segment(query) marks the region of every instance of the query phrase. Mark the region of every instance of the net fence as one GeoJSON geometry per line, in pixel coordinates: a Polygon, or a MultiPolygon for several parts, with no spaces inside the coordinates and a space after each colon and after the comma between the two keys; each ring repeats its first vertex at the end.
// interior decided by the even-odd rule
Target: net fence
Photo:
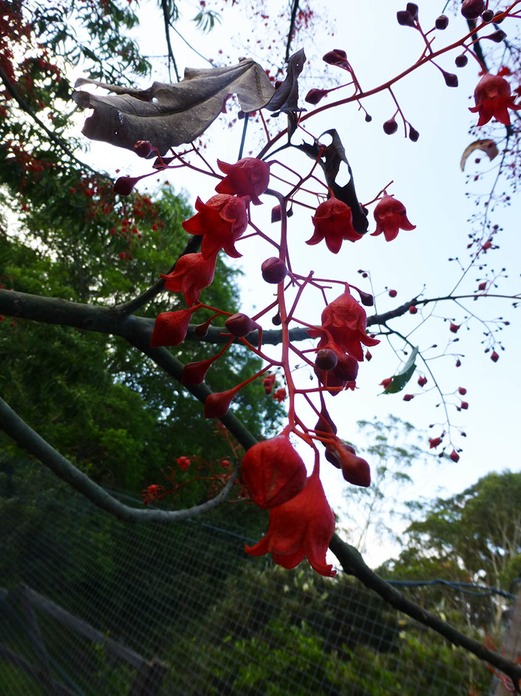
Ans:
{"type": "MultiPolygon", "coordinates": [[[[98,510],[53,479],[32,473],[30,489],[21,495],[0,486],[0,692],[5,696],[76,695],[205,695],[232,694],[273,695],[344,694],[352,696],[433,694],[462,695],[491,693],[493,677],[485,665],[394,610],[348,575],[326,580],[303,567],[289,572],[274,566],[268,558],[252,559],[243,552],[245,543],[257,542],[240,532],[252,510],[246,503],[235,504],[229,515],[219,512],[172,525],[122,522],[98,510]]],[[[460,623],[472,608],[467,594],[452,586],[410,587],[408,582],[401,590],[413,594],[429,608],[453,613],[460,623]]],[[[477,600],[485,621],[497,610],[497,603],[510,601],[482,592],[477,600]]]]}

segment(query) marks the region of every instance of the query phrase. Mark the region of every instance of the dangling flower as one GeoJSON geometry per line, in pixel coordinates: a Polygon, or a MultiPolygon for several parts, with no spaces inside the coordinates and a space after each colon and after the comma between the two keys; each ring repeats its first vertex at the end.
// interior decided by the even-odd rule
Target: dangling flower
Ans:
{"type": "Polygon", "coordinates": [[[383,233],[387,242],[394,240],[398,236],[399,229],[406,230],[412,230],[417,227],[411,224],[406,215],[406,209],[403,204],[392,196],[385,195],[377,204],[374,211],[374,215],[377,225],[375,232],[370,236],[375,236],[383,233]]]}
{"type": "Polygon", "coordinates": [[[208,259],[216,254],[219,250],[223,249],[227,255],[236,258],[241,256],[234,245],[246,229],[248,222],[246,206],[247,198],[234,196],[227,194],[218,194],[211,198],[205,203],[198,197],[195,204],[196,214],[182,223],[183,228],[189,233],[202,236],[201,252],[204,258],[208,259]]]}
{"type": "Polygon", "coordinates": [[[286,502],[302,491],[307,481],[307,473],[303,460],[291,444],[287,435],[283,433],[273,438],[259,442],[248,449],[243,459],[241,467],[241,479],[246,486],[253,501],[263,509],[269,509],[282,504],[286,502]]]}
{"type": "Polygon", "coordinates": [[[322,575],[331,577],[336,574],[331,565],[326,563],[326,553],[335,529],[335,518],[326,498],[316,468],[301,492],[286,503],[269,510],[269,527],[265,536],[255,546],[245,546],[246,552],[256,557],[270,552],[274,562],[287,569],[294,568],[306,557],[314,570],[322,575]]]}
{"type": "Polygon", "coordinates": [[[352,223],[352,212],[348,205],[335,197],[331,197],[326,201],[320,204],[317,208],[312,220],[314,227],[314,234],[306,243],[310,245],[314,245],[319,243],[324,239],[329,250],[335,254],[339,252],[344,240],[355,242],[363,237],[355,230],[352,223]]]}
{"type": "Polygon", "coordinates": [[[198,302],[200,293],[203,289],[209,286],[213,281],[215,269],[216,257],[205,259],[201,253],[190,253],[180,257],[171,273],[160,275],[165,281],[165,289],[175,292],[182,292],[186,303],[190,306],[198,302]]]}
{"type": "Polygon", "coordinates": [[[515,98],[511,93],[511,86],[505,78],[499,75],[492,75],[487,73],[481,78],[476,87],[474,92],[475,106],[468,109],[474,113],[479,113],[479,118],[477,126],[482,126],[486,124],[494,117],[501,123],[508,126],[512,123],[507,109],[517,110],[521,109],[521,105],[515,105],[515,98]]]}
{"type": "Polygon", "coordinates": [[[355,388],[355,383],[358,373],[358,363],[356,359],[342,350],[331,340],[321,339],[317,347],[317,351],[330,351],[336,356],[336,362],[331,368],[327,369],[321,366],[315,362],[314,372],[321,383],[327,389],[330,394],[334,396],[347,387],[355,388]]]}
{"type": "Polygon", "coordinates": [[[363,487],[368,487],[371,482],[371,475],[369,465],[365,459],[358,457],[353,447],[338,438],[335,438],[326,444],[326,459],[335,466],[341,469],[345,480],[351,484],[363,487]]]}
{"type": "Polygon", "coordinates": [[[365,311],[361,305],[353,298],[348,289],[327,306],[323,311],[321,316],[322,326],[307,331],[311,337],[330,338],[342,351],[347,353],[360,362],[364,359],[362,344],[369,347],[377,345],[379,340],[372,338],[366,334],[367,318],[365,311]]]}
{"type": "Polygon", "coordinates": [[[265,192],[269,184],[270,170],[270,165],[256,158],[248,157],[240,160],[234,164],[230,164],[219,160],[217,162],[220,170],[227,175],[215,188],[218,193],[227,194],[235,194],[239,196],[248,196],[255,205],[261,204],[259,196],[265,192]]]}

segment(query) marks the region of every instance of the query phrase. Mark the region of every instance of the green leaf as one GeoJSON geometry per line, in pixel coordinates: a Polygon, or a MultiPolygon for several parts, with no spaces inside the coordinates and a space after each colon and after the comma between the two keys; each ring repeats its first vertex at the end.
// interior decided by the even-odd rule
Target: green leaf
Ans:
{"type": "Polygon", "coordinates": [[[411,378],[416,368],[415,362],[418,352],[418,347],[414,347],[407,361],[402,369],[392,377],[391,383],[386,387],[382,393],[386,394],[397,393],[404,389],[404,388],[411,378]]]}

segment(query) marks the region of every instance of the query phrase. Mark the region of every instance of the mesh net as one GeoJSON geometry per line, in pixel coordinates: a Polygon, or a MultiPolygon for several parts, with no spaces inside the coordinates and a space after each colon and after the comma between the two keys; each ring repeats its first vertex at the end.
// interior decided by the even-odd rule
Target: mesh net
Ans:
{"type": "MultiPolygon", "coordinates": [[[[487,693],[492,677],[483,664],[397,612],[351,578],[325,579],[301,567],[289,572],[273,566],[268,558],[251,559],[244,552],[244,544],[258,541],[241,535],[241,525],[252,510],[245,504],[235,504],[228,518],[219,513],[172,525],[126,524],[91,506],[79,496],[42,475],[31,483],[32,494],[0,496],[0,649],[0,683],[4,696],[52,694],[123,694],[206,695],[235,693],[267,695],[348,694],[352,696],[487,693]]],[[[437,609],[452,588],[439,587],[423,590],[422,601],[437,609]]]]}

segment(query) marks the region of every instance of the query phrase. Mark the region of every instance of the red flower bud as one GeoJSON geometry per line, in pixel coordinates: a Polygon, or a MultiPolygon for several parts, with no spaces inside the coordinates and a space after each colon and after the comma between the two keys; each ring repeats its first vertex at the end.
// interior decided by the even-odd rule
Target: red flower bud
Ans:
{"type": "Polygon", "coordinates": [[[174,312],[165,312],[158,315],[155,321],[154,327],[151,339],[151,347],[162,346],[176,346],[183,342],[186,336],[191,318],[197,306],[186,310],[181,310],[174,312]]]}
{"type": "Polygon", "coordinates": [[[424,387],[427,382],[428,381],[426,377],[422,375],[418,378],[418,382],[417,382],[420,387],[424,387]]]}
{"type": "Polygon", "coordinates": [[[307,481],[307,473],[303,460],[293,447],[285,433],[276,437],[254,444],[246,453],[241,464],[241,478],[248,490],[253,501],[263,509],[269,509],[285,503],[302,491],[307,481]]]}
{"type": "Polygon", "coordinates": [[[315,366],[321,370],[325,370],[326,371],[334,369],[338,363],[338,357],[337,353],[333,350],[327,348],[318,350],[315,361],[315,366]]]}
{"type": "Polygon", "coordinates": [[[261,271],[263,279],[268,283],[273,284],[277,284],[283,281],[287,274],[287,268],[283,261],[277,257],[270,257],[263,262],[261,266],[261,271]]]}
{"type": "Polygon", "coordinates": [[[441,15],[436,19],[435,24],[436,29],[441,30],[445,30],[449,24],[449,20],[447,16],[445,15],[441,15]]]}
{"type": "Polygon", "coordinates": [[[485,9],[485,4],[484,0],[463,0],[461,7],[461,14],[467,19],[477,19],[485,9]]]}
{"type": "Polygon", "coordinates": [[[176,463],[181,469],[181,470],[185,471],[189,468],[191,464],[191,460],[189,457],[185,456],[181,456],[176,459],[176,463]]]}
{"type": "Polygon", "coordinates": [[[460,395],[465,395],[467,393],[467,389],[463,387],[460,387],[459,386],[458,391],[460,395]]]}
{"type": "Polygon", "coordinates": [[[392,134],[396,133],[397,129],[398,129],[398,125],[394,117],[384,122],[383,127],[384,132],[388,135],[392,135],[392,134]]]}
{"type": "Polygon", "coordinates": [[[497,362],[499,359],[499,354],[495,351],[493,351],[490,356],[490,357],[493,362],[497,362]]]}
{"type": "Polygon", "coordinates": [[[310,104],[315,105],[319,103],[329,92],[329,90],[314,89],[310,89],[305,97],[305,101],[310,104]]]}
{"type": "Polygon", "coordinates": [[[115,182],[113,188],[114,193],[121,195],[130,195],[132,192],[136,184],[142,177],[130,177],[124,176],[118,178],[115,182]]]}
{"type": "Polygon", "coordinates": [[[450,455],[449,454],[451,460],[456,463],[459,461],[460,457],[458,453],[454,450],[453,450],[450,455]]]}
{"type": "Polygon", "coordinates": [[[225,323],[227,329],[234,337],[243,337],[255,330],[259,330],[259,325],[244,313],[236,313],[228,318],[225,323]]]}
{"type": "Polygon", "coordinates": [[[388,293],[391,298],[395,298],[397,295],[397,291],[394,289],[390,289],[388,292],[388,293]]]}
{"type": "Polygon", "coordinates": [[[449,328],[452,333],[457,333],[460,327],[460,325],[456,325],[455,323],[451,322],[449,328]]]}
{"type": "Polygon", "coordinates": [[[442,440],[442,438],[440,437],[435,437],[437,438],[433,438],[429,439],[429,446],[432,450],[432,448],[436,448],[441,444],[442,440]]]}
{"type": "Polygon", "coordinates": [[[412,400],[414,397],[414,395],[409,393],[403,396],[403,400],[407,402],[412,400]]]}
{"type": "Polygon", "coordinates": [[[222,392],[210,394],[206,399],[204,406],[204,418],[221,418],[228,412],[230,405],[237,392],[237,389],[232,389],[222,392]]]}

